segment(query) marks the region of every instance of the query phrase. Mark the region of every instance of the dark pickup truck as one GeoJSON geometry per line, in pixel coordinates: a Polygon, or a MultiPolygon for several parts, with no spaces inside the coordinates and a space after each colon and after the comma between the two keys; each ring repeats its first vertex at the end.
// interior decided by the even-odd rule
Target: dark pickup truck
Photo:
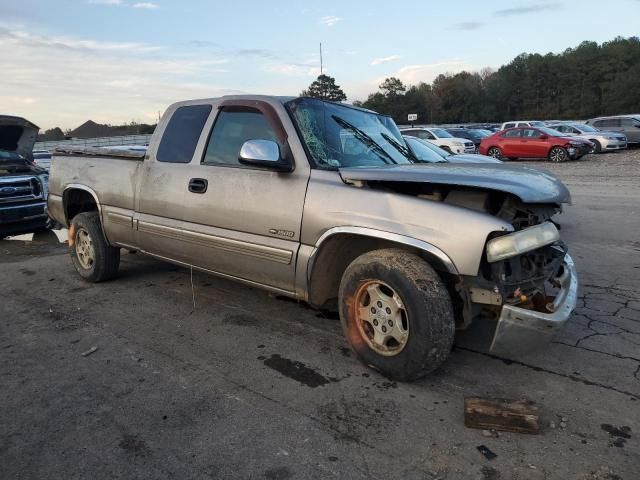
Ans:
{"type": "Polygon", "coordinates": [[[49,220],[46,208],[48,175],[46,171],[33,163],[32,152],[39,128],[23,118],[12,116],[0,115],[0,239],[7,236],[33,232],[48,228],[49,220]]]}

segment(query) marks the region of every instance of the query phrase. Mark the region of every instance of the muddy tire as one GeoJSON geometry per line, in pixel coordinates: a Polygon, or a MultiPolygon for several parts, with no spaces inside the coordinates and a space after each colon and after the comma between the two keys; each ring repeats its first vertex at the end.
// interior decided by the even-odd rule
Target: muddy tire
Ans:
{"type": "Polygon", "coordinates": [[[96,283],[111,279],[117,275],[120,261],[120,249],[109,245],[103,233],[98,212],[83,212],[74,217],[71,223],[70,233],[73,232],[73,242],[70,248],[70,252],[73,264],[80,276],[88,282],[96,283]]]}
{"type": "Polygon", "coordinates": [[[439,276],[428,263],[416,255],[399,249],[387,249],[368,252],[355,259],[344,272],[339,289],[340,320],[345,334],[351,346],[364,363],[391,378],[403,381],[411,381],[424,376],[442,364],[448,356],[453,343],[455,328],[454,314],[448,291],[439,276]]]}

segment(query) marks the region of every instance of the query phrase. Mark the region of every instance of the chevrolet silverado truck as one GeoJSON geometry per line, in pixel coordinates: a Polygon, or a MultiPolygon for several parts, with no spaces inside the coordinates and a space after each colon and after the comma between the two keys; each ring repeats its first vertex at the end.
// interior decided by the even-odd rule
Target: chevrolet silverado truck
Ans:
{"type": "Polygon", "coordinates": [[[5,115],[0,115],[0,239],[8,236],[34,232],[48,228],[50,224],[46,210],[47,182],[48,176],[46,170],[38,166],[33,162],[32,151],[39,128],[23,118],[5,115]]]}
{"type": "Polygon", "coordinates": [[[549,172],[503,164],[431,164],[418,162],[391,118],[367,110],[306,97],[228,96],[220,98],[180,102],[169,107],[156,129],[146,153],[87,149],[55,152],[50,174],[49,214],[68,227],[71,259],[78,273],[90,283],[111,279],[117,275],[121,249],[136,250],[169,262],[232,279],[306,302],[314,307],[338,309],[345,337],[363,362],[394,379],[413,380],[433,370],[449,356],[456,331],[477,322],[494,322],[492,351],[521,351],[542,341],[566,322],[576,304],[577,278],[574,265],[552,219],[571,198],[566,187],[549,172]]]}

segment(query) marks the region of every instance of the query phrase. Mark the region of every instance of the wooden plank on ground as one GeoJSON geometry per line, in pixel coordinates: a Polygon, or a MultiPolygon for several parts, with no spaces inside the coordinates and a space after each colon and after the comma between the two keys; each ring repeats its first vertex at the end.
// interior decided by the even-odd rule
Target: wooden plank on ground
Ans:
{"type": "Polygon", "coordinates": [[[538,433],[540,428],[538,409],[533,402],[526,400],[513,401],[502,399],[488,399],[476,397],[466,397],[464,403],[464,418],[465,426],[472,428],[534,434],[538,433]]]}

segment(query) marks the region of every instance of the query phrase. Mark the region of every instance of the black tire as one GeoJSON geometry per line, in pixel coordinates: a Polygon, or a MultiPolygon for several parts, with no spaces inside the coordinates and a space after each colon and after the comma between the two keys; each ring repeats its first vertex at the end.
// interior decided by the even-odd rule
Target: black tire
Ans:
{"type": "Polygon", "coordinates": [[[442,146],[439,148],[441,148],[451,154],[453,154],[453,153],[450,147],[448,146],[442,146]]]}
{"type": "MultiPolygon", "coordinates": [[[[400,249],[385,249],[365,253],[354,260],[344,272],[339,289],[340,318],[344,333],[356,353],[365,364],[396,380],[409,381],[423,377],[443,363],[448,356],[453,344],[455,329],[454,312],[449,294],[441,279],[428,263],[418,256],[400,249]],[[364,323],[357,312],[377,306],[373,302],[368,305],[359,301],[360,294],[367,285],[378,282],[400,299],[403,311],[402,322],[406,327],[406,339],[401,347],[394,352],[382,354],[372,346],[373,339],[365,333],[364,323]]],[[[373,324],[368,324],[369,332],[373,333],[373,324]]],[[[381,306],[378,315],[385,315],[381,306]]],[[[394,339],[389,336],[387,345],[394,339]]]]}
{"type": "Polygon", "coordinates": [[[492,147],[488,149],[487,154],[489,156],[500,160],[503,159],[502,150],[498,147],[492,147]]]}
{"type": "Polygon", "coordinates": [[[563,147],[555,146],[549,152],[548,158],[550,162],[559,163],[564,162],[570,159],[569,154],[567,150],[563,147]]]}
{"type": "Polygon", "coordinates": [[[602,147],[599,141],[593,139],[591,140],[590,140],[594,145],[593,149],[588,153],[599,153],[602,151],[602,147]]]}
{"type": "Polygon", "coordinates": [[[70,252],[73,264],[77,271],[84,280],[94,283],[105,281],[117,276],[120,260],[120,248],[110,246],[105,237],[101,225],[99,216],[97,212],[83,212],[74,217],[71,223],[70,233],[73,232],[73,241],[70,248],[70,252]],[[82,244],[79,248],[80,237],[84,243],[87,238],[91,245],[92,255],[81,254],[82,244]],[[87,261],[87,257],[92,257],[92,262],[87,261]]]}

